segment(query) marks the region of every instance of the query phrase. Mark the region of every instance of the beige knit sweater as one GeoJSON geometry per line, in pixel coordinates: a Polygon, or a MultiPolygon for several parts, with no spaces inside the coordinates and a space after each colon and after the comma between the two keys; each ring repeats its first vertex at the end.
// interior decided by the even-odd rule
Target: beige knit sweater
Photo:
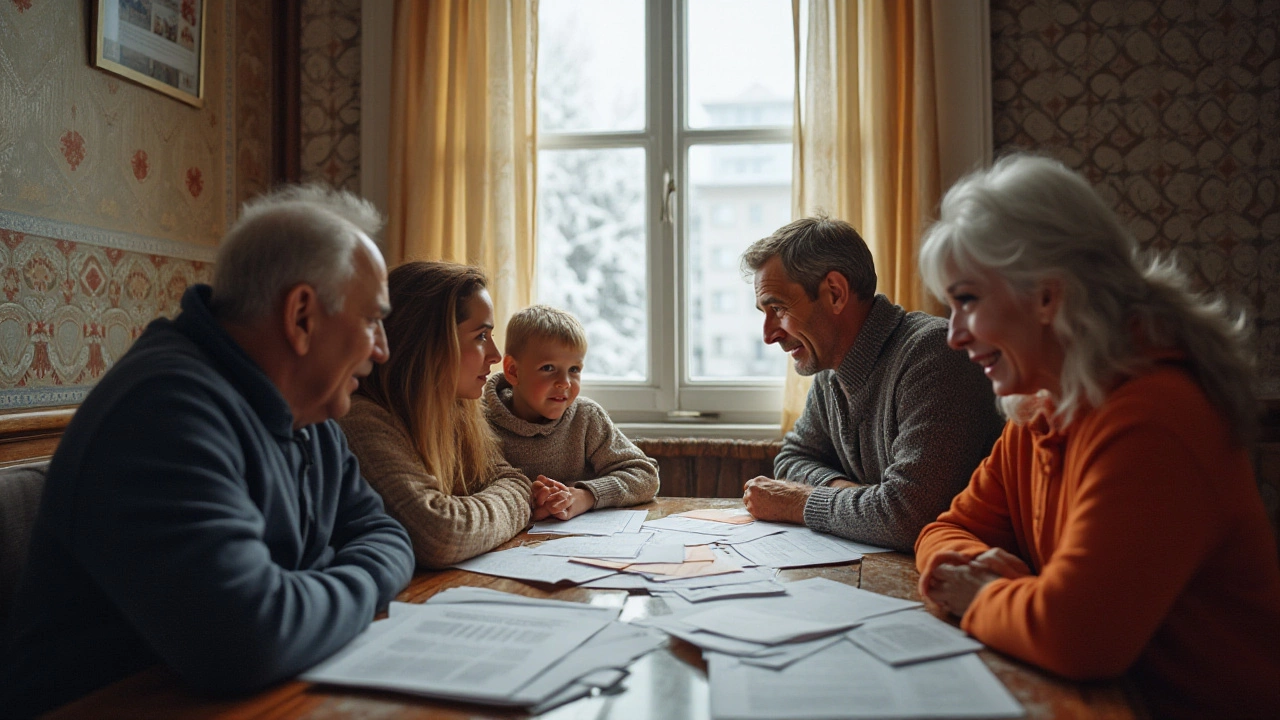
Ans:
{"type": "Polygon", "coordinates": [[[350,413],[338,421],[367,481],[383,498],[388,512],[408,529],[418,564],[431,569],[443,568],[490,550],[521,532],[530,519],[531,484],[528,478],[503,461],[480,490],[468,495],[449,495],[441,492],[439,479],[429,473],[409,437],[388,411],[367,398],[353,395],[350,413]]]}
{"type": "Polygon", "coordinates": [[[511,410],[512,388],[502,373],[495,373],[486,384],[484,398],[486,416],[500,439],[505,459],[532,480],[542,475],[569,485],[584,487],[596,497],[595,508],[629,506],[651,501],[660,489],[657,462],[648,457],[614,426],[605,410],[595,402],[583,397],[578,397],[558,420],[545,423],[531,423],[516,416],[511,410]]]}

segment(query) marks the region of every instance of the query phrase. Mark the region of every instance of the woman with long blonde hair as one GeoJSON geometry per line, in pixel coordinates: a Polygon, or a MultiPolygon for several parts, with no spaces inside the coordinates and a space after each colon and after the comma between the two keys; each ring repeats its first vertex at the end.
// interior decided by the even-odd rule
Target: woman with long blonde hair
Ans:
{"type": "MultiPolygon", "coordinates": [[[[384,322],[391,357],[360,382],[349,413],[340,422],[365,478],[383,496],[388,512],[409,530],[418,565],[439,569],[489,550],[519,533],[531,518],[531,482],[503,459],[479,403],[490,367],[502,358],[492,339],[493,307],[481,269],[447,262],[409,262],[394,269],[387,278],[392,312],[384,322]]],[[[553,500],[538,511],[544,513],[557,507],[553,500]]]]}

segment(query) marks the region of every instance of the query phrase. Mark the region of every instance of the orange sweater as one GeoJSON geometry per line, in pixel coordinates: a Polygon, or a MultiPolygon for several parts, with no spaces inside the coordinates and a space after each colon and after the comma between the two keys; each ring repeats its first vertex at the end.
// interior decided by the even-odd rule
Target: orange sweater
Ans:
{"type": "Polygon", "coordinates": [[[1042,415],[1026,427],[1011,423],[949,510],[922,531],[915,546],[920,569],[935,552],[950,550],[974,556],[995,545],[1022,557],[1035,575],[991,582],[979,593],[962,619],[962,628],[987,645],[1074,680],[1115,678],[1129,671],[1153,712],[1160,716],[1215,717],[1280,717],[1280,564],[1246,450],[1233,446],[1222,418],[1185,370],[1166,365],[1116,388],[1100,408],[1082,415],[1064,432],[1051,432],[1042,415]]]}

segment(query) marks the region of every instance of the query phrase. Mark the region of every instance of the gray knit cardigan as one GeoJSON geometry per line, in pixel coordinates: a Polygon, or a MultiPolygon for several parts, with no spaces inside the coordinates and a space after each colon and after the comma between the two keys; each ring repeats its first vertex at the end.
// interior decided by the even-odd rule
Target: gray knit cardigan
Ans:
{"type": "Polygon", "coordinates": [[[837,369],[817,373],[802,415],[787,435],[774,465],[775,476],[816,486],[803,509],[806,527],[869,544],[911,552],[920,529],[937,518],[964,487],[981,460],[988,455],[1004,424],[995,404],[991,387],[980,367],[946,345],[947,321],[919,312],[909,313],[878,294],[853,346],[837,369]],[[868,487],[838,490],[826,486],[840,477],[868,487]]]}

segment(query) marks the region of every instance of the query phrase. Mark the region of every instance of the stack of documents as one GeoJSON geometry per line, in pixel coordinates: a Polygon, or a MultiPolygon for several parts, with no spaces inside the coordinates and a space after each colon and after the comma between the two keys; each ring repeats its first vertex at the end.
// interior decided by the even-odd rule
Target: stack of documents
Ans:
{"type": "Polygon", "coordinates": [[[920,609],[920,603],[875,594],[822,578],[784,584],[785,595],[672,603],[674,613],[634,622],[665,631],[702,648],[709,663],[712,715],[721,719],[861,717],[1018,717],[1023,710],[974,654],[982,645],[920,609]]]}
{"type": "Polygon", "coordinates": [[[577,603],[529,598],[480,588],[453,588],[435,595],[424,605],[393,603],[389,619],[375,623],[345,649],[301,676],[304,681],[406,692],[441,699],[530,708],[536,713],[619,683],[631,662],[666,643],[664,635],[617,621],[619,608],[605,608],[577,603]]]}

